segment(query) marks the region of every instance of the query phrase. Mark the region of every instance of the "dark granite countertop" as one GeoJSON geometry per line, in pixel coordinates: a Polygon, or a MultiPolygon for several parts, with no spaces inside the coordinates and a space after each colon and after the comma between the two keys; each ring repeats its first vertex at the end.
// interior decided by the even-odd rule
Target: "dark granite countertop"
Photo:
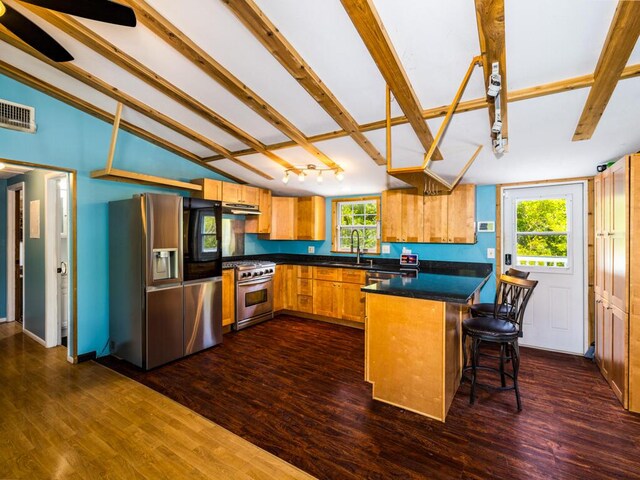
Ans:
{"type": "Polygon", "coordinates": [[[416,278],[404,277],[397,277],[364,287],[360,290],[366,293],[389,295],[464,304],[469,301],[473,296],[488,280],[491,274],[490,270],[486,275],[479,276],[473,275],[462,275],[438,273],[419,273],[416,278]]]}
{"type": "MultiPolygon", "coordinates": [[[[226,257],[222,261],[245,260],[265,260],[272,261],[278,264],[289,264],[361,269],[376,271],[400,271],[399,259],[395,258],[361,257],[361,264],[355,264],[355,256],[286,254],[267,254],[226,257]],[[371,259],[374,265],[368,264],[371,259]]],[[[492,271],[492,264],[486,263],[439,261],[433,260],[420,260],[419,270],[421,274],[440,275],[445,277],[452,276],[467,278],[477,278],[486,280],[492,271]]]]}

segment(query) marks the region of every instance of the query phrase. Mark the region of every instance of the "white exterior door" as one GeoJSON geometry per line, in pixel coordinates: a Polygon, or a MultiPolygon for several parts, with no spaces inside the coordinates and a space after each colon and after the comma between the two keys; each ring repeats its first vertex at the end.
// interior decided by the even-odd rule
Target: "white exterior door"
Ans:
{"type": "Polygon", "coordinates": [[[585,187],[583,183],[518,188],[504,188],[502,197],[503,213],[503,271],[511,267],[530,272],[529,278],[539,282],[528,304],[523,325],[523,337],[519,340],[521,345],[577,354],[583,354],[586,348],[585,327],[586,312],[585,251],[586,236],[584,215],[585,187]]]}

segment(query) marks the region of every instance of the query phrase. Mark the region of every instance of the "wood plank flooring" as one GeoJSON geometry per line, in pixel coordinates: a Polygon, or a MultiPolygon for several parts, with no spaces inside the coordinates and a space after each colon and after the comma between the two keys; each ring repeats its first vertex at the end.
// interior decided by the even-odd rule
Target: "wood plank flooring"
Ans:
{"type": "Polygon", "coordinates": [[[402,478],[546,478],[605,479],[640,478],[640,416],[624,411],[593,363],[584,358],[522,348],[521,384],[524,412],[517,414],[513,392],[490,393],[481,390],[475,406],[468,405],[468,385],[460,387],[445,424],[372,400],[370,386],[363,381],[363,332],[346,327],[282,315],[273,320],[225,337],[223,345],[146,373],[113,359],[104,360],[112,367],[191,408],[233,432],[311,474],[323,479],[402,478]]]}
{"type": "Polygon", "coordinates": [[[46,349],[21,333],[21,327],[14,323],[0,324],[0,478],[51,479],[127,479],[138,478],[161,479],[304,479],[312,477],[162,395],[93,362],[71,365],[66,360],[66,348],[46,349]]]}

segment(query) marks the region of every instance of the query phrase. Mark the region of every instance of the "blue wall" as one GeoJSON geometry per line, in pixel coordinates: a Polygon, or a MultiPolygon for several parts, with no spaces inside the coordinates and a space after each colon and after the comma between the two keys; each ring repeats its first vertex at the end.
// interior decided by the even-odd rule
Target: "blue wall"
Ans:
{"type": "MultiPolygon", "coordinates": [[[[108,339],[109,306],[108,301],[108,201],[125,198],[144,191],[168,191],[154,188],[91,179],[89,174],[92,170],[104,168],[108,152],[112,126],[48,96],[0,74],[0,95],[3,99],[36,107],[36,134],[29,134],[0,128],[0,158],[74,169],[78,170],[77,187],[78,295],[78,354],[92,351],[103,352],[108,339]]],[[[214,173],[126,132],[120,131],[114,162],[114,167],[182,180],[201,177],[222,178],[214,173]]]]}
{"type": "MultiPolygon", "coordinates": [[[[458,244],[390,243],[391,253],[387,254],[376,255],[375,258],[399,258],[403,247],[407,248],[418,254],[421,259],[445,261],[463,261],[492,263],[495,272],[495,259],[486,259],[487,248],[496,248],[496,233],[477,233],[478,242],[472,245],[458,244]]],[[[245,254],[280,253],[307,254],[307,246],[315,246],[315,255],[351,255],[331,253],[331,198],[327,198],[326,206],[327,238],[323,241],[275,241],[261,240],[254,234],[247,234],[245,241],[245,254]]],[[[496,217],[495,185],[487,185],[476,187],[476,219],[484,221],[495,221],[496,217]]],[[[481,293],[481,301],[492,301],[495,294],[495,275],[487,283],[481,293]]],[[[360,197],[364,195],[356,195],[360,197]]]]}

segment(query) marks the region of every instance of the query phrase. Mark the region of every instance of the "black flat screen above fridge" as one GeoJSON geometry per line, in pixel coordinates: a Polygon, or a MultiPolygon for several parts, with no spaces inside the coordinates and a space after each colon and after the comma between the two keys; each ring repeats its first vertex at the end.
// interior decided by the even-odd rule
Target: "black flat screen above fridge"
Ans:
{"type": "Polygon", "coordinates": [[[183,258],[184,277],[185,281],[222,276],[222,231],[221,227],[222,219],[222,209],[221,202],[185,197],[183,203],[183,227],[184,231],[183,246],[184,260],[183,258]]]}

